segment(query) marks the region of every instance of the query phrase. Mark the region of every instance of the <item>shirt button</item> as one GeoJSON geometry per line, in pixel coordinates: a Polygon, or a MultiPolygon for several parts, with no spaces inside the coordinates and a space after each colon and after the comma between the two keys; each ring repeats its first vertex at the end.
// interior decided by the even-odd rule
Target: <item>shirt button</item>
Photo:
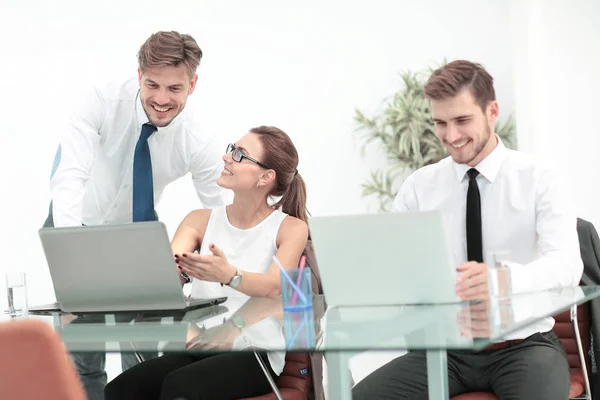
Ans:
{"type": "Polygon", "coordinates": [[[125,189],[126,187],[126,189],[130,187],[130,185],[129,184],[125,184],[124,187],[125,189]]]}

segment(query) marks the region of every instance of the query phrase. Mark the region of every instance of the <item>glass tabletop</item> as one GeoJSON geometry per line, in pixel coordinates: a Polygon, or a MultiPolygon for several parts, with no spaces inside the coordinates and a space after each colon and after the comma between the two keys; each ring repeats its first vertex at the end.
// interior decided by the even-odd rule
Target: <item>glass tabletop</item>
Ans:
{"type": "Polygon", "coordinates": [[[333,350],[342,349],[352,351],[361,351],[368,348],[385,350],[404,349],[422,350],[451,349],[479,350],[495,342],[512,339],[511,335],[533,324],[567,310],[573,305],[580,304],[600,296],[600,286],[582,286],[580,287],[556,289],[512,296],[508,298],[476,302],[467,302],[456,304],[410,305],[341,308],[329,309],[326,318],[326,337],[323,345],[324,349],[333,350]]]}
{"type": "Polygon", "coordinates": [[[55,312],[48,316],[32,315],[28,317],[46,319],[61,336],[70,351],[86,352],[101,351],[136,352],[184,352],[242,351],[258,348],[270,351],[359,351],[378,349],[480,349],[494,342],[503,340],[512,333],[600,295],[600,286],[582,286],[517,295],[507,299],[446,304],[377,306],[329,307],[325,313],[325,297],[315,295],[312,308],[298,311],[284,311],[280,298],[229,298],[224,304],[183,312],[132,312],[107,314],[95,313],[76,315],[55,312]]]}

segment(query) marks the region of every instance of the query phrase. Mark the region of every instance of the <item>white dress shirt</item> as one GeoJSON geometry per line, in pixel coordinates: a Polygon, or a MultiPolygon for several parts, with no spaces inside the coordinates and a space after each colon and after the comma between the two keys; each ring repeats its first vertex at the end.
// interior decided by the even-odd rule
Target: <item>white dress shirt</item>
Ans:
{"type": "MultiPolygon", "coordinates": [[[[143,125],[149,121],[142,107],[137,79],[131,79],[124,82],[113,83],[101,88],[97,88],[81,103],[80,108],[70,119],[68,129],[60,140],[61,150],[61,160],[51,180],[54,226],[64,226],[93,225],[132,222],[133,153],[143,125]]],[[[168,126],[158,129],[148,140],[151,155],[155,206],[159,201],[164,189],[167,185],[190,172],[199,198],[205,208],[211,208],[223,204],[222,189],[215,183],[223,167],[221,156],[224,150],[216,148],[214,136],[200,131],[191,111],[186,107],[168,126]]]]}
{"type": "MultiPolygon", "coordinates": [[[[490,252],[503,253],[507,256],[513,294],[579,285],[583,270],[576,227],[576,216],[551,170],[538,164],[529,155],[506,148],[498,137],[498,146],[475,167],[479,172],[477,179],[481,198],[482,238],[484,262],[488,263],[490,252]]],[[[466,224],[466,199],[469,179],[466,174],[471,167],[465,164],[457,164],[449,157],[435,164],[417,170],[406,179],[393,203],[393,211],[414,211],[441,210],[444,216],[447,232],[454,258],[454,265],[458,266],[467,261],[466,224]]],[[[545,332],[552,329],[554,322],[551,317],[532,325],[506,338],[523,338],[537,332],[545,332]]]]}
{"type": "MultiPolygon", "coordinates": [[[[212,254],[208,247],[212,242],[223,251],[228,261],[243,273],[248,272],[263,274],[267,272],[277,251],[276,240],[280,227],[287,215],[278,208],[259,224],[247,229],[240,229],[232,225],[227,217],[226,206],[213,208],[203,237],[199,254],[212,254]]],[[[281,325],[274,319],[263,320],[251,331],[250,337],[244,335],[242,342],[236,341],[236,347],[248,345],[248,340],[253,341],[255,347],[266,349],[284,349],[285,342],[281,325]]],[[[244,302],[248,299],[247,295],[228,286],[213,282],[204,281],[199,279],[193,279],[192,284],[191,296],[199,298],[228,297],[228,304],[233,301],[244,302]]],[[[283,371],[286,352],[268,352],[268,359],[273,371],[279,374],[283,371]]]]}

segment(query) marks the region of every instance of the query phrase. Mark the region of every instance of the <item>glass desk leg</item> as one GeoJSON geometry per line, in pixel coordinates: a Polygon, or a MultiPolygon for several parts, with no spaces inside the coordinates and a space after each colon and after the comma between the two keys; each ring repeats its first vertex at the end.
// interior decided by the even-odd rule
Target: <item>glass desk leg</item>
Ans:
{"type": "Polygon", "coordinates": [[[427,368],[429,400],[449,399],[448,379],[447,358],[447,354],[446,350],[427,350],[427,368]]]}
{"type": "Polygon", "coordinates": [[[58,313],[52,313],[53,327],[57,332],[61,332],[62,330],[62,322],[58,313]]]}
{"type": "Polygon", "coordinates": [[[350,354],[347,352],[337,351],[335,352],[326,352],[325,356],[328,372],[328,392],[326,396],[327,399],[346,400],[351,400],[352,396],[351,392],[352,386],[351,376],[349,368],[349,362],[350,354]]]}

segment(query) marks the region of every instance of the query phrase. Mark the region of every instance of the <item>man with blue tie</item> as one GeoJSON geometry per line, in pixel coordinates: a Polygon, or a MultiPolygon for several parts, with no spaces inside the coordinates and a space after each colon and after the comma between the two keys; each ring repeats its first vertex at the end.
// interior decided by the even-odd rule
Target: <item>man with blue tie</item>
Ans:
{"type": "MultiPolygon", "coordinates": [[[[202,51],[192,36],[172,31],[153,33],[138,50],[138,77],[95,88],[71,117],[65,134],[61,137],[51,176],[52,201],[45,227],[55,227],[110,224],[156,220],[155,205],[167,185],[190,172],[200,201],[205,208],[213,208],[223,204],[222,191],[216,182],[222,170],[221,149],[217,149],[214,136],[200,130],[194,116],[185,106],[188,98],[194,91],[198,77],[196,71],[202,56],[202,51]]],[[[103,399],[103,390],[107,379],[104,371],[105,353],[73,354],[74,360],[90,399],[103,399]]],[[[122,354],[124,370],[131,365],[132,355],[122,354]]]]}
{"type": "Polygon", "coordinates": [[[123,223],[155,219],[154,202],[159,200],[165,187],[170,183],[190,172],[199,198],[204,207],[211,208],[223,203],[222,192],[215,182],[222,170],[221,149],[217,149],[213,135],[200,131],[194,115],[185,108],[188,96],[194,92],[197,79],[196,70],[203,54],[193,37],[175,32],[156,32],[140,47],[138,77],[96,88],[80,103],[79,108],[70,118],[67,130],[61,138],[51,177],[52,206],[45,226],[69,226],[123,223]]]}

